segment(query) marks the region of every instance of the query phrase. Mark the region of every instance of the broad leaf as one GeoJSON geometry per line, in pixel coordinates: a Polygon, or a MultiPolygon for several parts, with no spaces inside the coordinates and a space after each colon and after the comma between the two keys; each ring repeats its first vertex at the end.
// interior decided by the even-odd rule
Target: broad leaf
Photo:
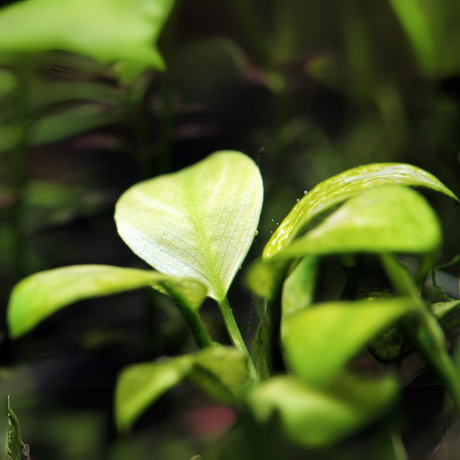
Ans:
{"type": "Polygon", "coordinates": [[[38,273],[26,278],[16,285],[12,293],[7,312],[9,333],[12,338],[17,338],[27,333],[49,316],[64,307],[80,300],[114,294],[145,287],[149,285],[167,294],[169,285],[179,290],[188,301],[188,307],[197,311],[206,295],[206,288],[196,281],[190,280],[176,279],[157,272],[100,265],[78,265],[50,270],[38,273]]]}
{"type": "Polygon", "coordinates": [[[237,349],[219,346],[215,346],[196,353],[158,362],[139,364],[128,367],[121,373],[117,385],[115,400],[116,421],[119,429],[123,431],[128,430],[144,411],[168,390],[186,378],[190,377],[214,396],[226,398],[233,397],[226,387],[232,388],[244,383],[248,377],[247,364],[245,358],[237,349]]]}
{"type": "Polygon", "coordinates": [[[277,254],[277,258],[285,258],[302,257],[308,255],[327,255],[337,253],[369,252],[374,253],[430,253],[437,249],[442,238],[440,225],[436,215],[423,197],[415,191],[401,186],[385,186],[366,191],[348,201],[316,227],[295,241],[277,254]]]}
{"type": "Polygon", "coordinates": [[[415,303],[409,298],[396,298],[392,299],[378,299],[370,301],[340,302],[321,304],[299,312],[291,316],[284,322],[283,333],[283,345],[287,362],[290,368],[306,382],[317,385],[322,385],[331,382],[343,369],[350,360],[356,356],[377,333],[387,326],[415,309],[415,303]]]}
{"type": "Polygon", "coordinates": [[[297,443],[308,446],[319,447],[332,444],[346,437],[376,419],[383,413],[388,410],[398,391],[398,384],[395,378],[386,378],[376,381],[367,381],[345,374],[331,387],[320,389],[310,387],[300,381],[293,376],[281,376],[272,378],[255,388],[248,398],[248,403],[258,421],[263,423],[269,421],[272,416],[278,414],[282,427],[288,436],[297,443]]]}
{"type": "Polygon", "coordinates": [[[457,200],[457,197],[436,178],[432,175],[416,167],[406,164],[388,163],[372,164],[351,169],[324,181],[317,185],[298,202],[276,230],[264,250],[263,257],[268,258],[272,257],[294,238],[305,226],[322,213],[365,190],[379,186],[393,184],[426,187],[445,194],[457,200]]]}
{"type": "Polygon", "coordinates": [[[241,153],[228,151],[216,153],[195,165],[175,173],[162,176],[137,184],[124,193],[117,203],[115,217],[119,234],[135,253],[160,272],[171,275],[196,279],[208,288],[210,296],[219,301],[225,298],[228,289],[253,240],[259,219],[263,196],[263,188],[260,173],[253,161],[241,153]]]}
{"type": "Polygon", "coordinates": [[[31,0],[24,2],[18,2],[0,10],[0,52],[9,53],[23,53],[61,50],[85,55],[93,58],[103,64],[119,63],[121,72],[130,77],[148,67],[164,69],[165,65],[155,45],[162,28],[174,4],[174,0],[31,0]]]}

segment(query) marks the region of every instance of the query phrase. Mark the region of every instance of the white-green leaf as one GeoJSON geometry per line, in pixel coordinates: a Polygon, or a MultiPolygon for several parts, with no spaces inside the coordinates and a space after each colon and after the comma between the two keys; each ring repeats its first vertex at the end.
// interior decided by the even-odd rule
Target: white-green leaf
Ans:
{"type": "Polygon", "coordinates": [[[287,362],[290,368],[306,382],[316,385],[326,384],[334,380],[348,362],[357,355],[376,334],[386,327],[410,312],[415,310],[416,304],[413,299],[401,297],[390,299],[379,299],[350,302],[340,302],[320,304],[299,312],[289,317],[283,324],[283,346],[287,362]]]}
{"type": "Polygon", "coordinates": [[[317,216],[357,194],[367,189],[383,185],[398,184],[411,186],[424,187],[443,193],[458,201],[457,197],[434,176],[419,168],[406,164],[388,163],[372,164],[351,169],[324,181],[317,185],[299,201],[279,226],[264,249],[263,257],[268,258],[272,257],[294,238],[301,230],[317,216]]]}
{"type": "Polygon", "coordinates": [[[124,193],[117,203],[115,217],[119,234],[135,253],[160,272],[170,275],[195,279],[201,282],[208,288],[210,296],[219,301],[225,298],[228,289],[251,245],[257,228],[263,200],[263,186],[259,170],[250,158],[239,152],[216,152],[199,163],[175,173],[162,176],[137,184],[124,193]]]}
{"type": "Polygon", "coordinates": [[[49,270],[35,274],[26,278],[16,285],[11,295],[7,313],[9,333],[12,338],[18,338],[31,330],[52,314],[64,307],[80,300],[109,295],[150,286],[168,294],[168,285],[175,286],[188,301],[189,308],[197,310],[206,296],[206,288],[201,284],[193,280],[176,279],[157,272],[100,265],[78,265],[49,270]]]}
{"type": "Polygon", "coordinates": [[[350,375],[343,374],[335,384],[327,388],[320,389],[308,386],[293,376],[278,376],[264,382],[255,388],[248,398],[248,403],[256,419],[262,423],[268,422],[273,415],[278,414],[283,430],[294,441],[300,444],[313,447],[321,447],[337,442],[375,420],[383,413],[389,409],[398,391],[398,384],[395,378],[389,377],[378,380],[362,380],[350,375]]]}
{"type": "Polygon", "coordinates": [[[159,35],[174,4],[173,0],[30,0],[15,3],[0,10],[0,52],[9,53],[26,53],[59,50],[82,54],[93,58],[103,64],[118,63],[120,72],[131,77],[148,67],[164,69],[164,63],[155,45],[159,35]]]}
{"type": "Polygon", "coordinates": [[[118,428],[122,431],[128,430],[139,417],[159,398],[168,390],[189,376],[195,381],[213,394],[221,394],[222,388],[233,388],[245,382],[248,378],[248,369],[246,359],[239,351],[234,348],[215,346],[198,352],[165,361],[132,365],[124,370],[119,377],[116,390],[115,403],[116,420],[118,428]]]}
{"type": "Polygon", "coordinates": [[[441,242],[442,236],[440,224],[435,213],[424,198],[418,192],[406,187],[394,185],[380,187],[363,192],[348,201],[329,216],[320,224],[304,235],[298,238],[291,244],[277,254],[276,258],[285,258],[302,257],[308,255],[325,255],[337,253],[354,253],[359,252],[382,253],[413,253],[417,254],[430,253],[437,249],[441,242]]]}

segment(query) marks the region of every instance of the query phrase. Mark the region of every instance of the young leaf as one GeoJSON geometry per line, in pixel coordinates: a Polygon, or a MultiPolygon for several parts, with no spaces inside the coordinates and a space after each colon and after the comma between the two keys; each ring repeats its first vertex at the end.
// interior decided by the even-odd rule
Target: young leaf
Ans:
{"type": "Polygon", "coordinates": [[[401,298],[366,300],[351,302],[340,302],[321,304],[290,316],[284,323],[283,331],[283,345],[287,362],[294,372],[306,382],[316,385],[326,384],[334,380],[348,362],[356,356],[377,333],[387,326],[415,309],[415,302],[410,298],[401,298]]]}
{"type": "Polygon", "coordinates": [[[18,419],[11,407],[10,398],[8,395],[8,426],[6,448],[6,454],[8,460],[22,460],[25,454],[29,459],[29,447],[22,441],[20,424],[18,419]]]}
{"type": "Polygon", "coordinates": [[[325,211],[337,205],[359,193],[367,189],[379,186],[393,184],[426,187],[445,194],[458,201],[457,197],[434,176],[419,168],[406,164],[388,163],[372,164],[351,169],[324,181],[316,186],[298,202],[278,227],[264,249],[263,258],[267,259],[273,256],[292,240],[302,229],[316,217],[325,211]]]}
{"type": "Polygon", "coordinates": [[[281,376],[270,379],[255,388],[248,398],[248,403],[258,421],[262,423],[267,422],[275,413],[279,414],[282,427],[286,433],[291,439],[300,444],[313,447],[320,447],[332,444],[355,432],[368,423],[372,422],[388,409],[398,392],[398,384],[395,378],[388,377],[375,381],[361,380],[353,376],[345,374],[340,376],[335,384],[327,388],[319,389],[308,386],[293,376],[281,376]]]}
{"type": "Polygon", "coordinates": [[[121,71],[130,76],[134,76],[145,68],[164,69],[165,65],[155,45],[157,40],[174,4],[174,0],[68,0],[64,2],[59,0],[29,0],[4,7],[0,11],[0,51],[6,53],[22,53],[61,50],[85,55],[93,58],[103,64],[121,63],[121,71]]]}
{"type": "Polygon", "coordinates": [[[160,272],[170,275],[196,279],[208,288],[210,296],[218,301],[222,301],[253,240],[259,219],[263,196],[263,188],[260,173],[253,161],[243,154],[229,151],[215,153],[204,160],[179,172],[162,176],[137,184],[124,193],[117,203],[115,217],[119,234],[135,253],[160,272]]]}
{"type": "Polygon", "coordinates": [[[227,347],[215,346],[202,351],[161,362],[139,364],[128,367],[121,374],[118,380],[115,399],[116,422],[119,430],[127,431],[146,409],[168,390],[186,378],[190,377],[214,395],[222,395],[222,387],[234,387],[245,382],[248,377],[246,358],[236,349],[227,347]]]}
{"type": "Polygon", "coordinates": [[[80,300],[114,294],[145,287],[150,285],[164,293],[169,293],[167,289],[177,289],[188,302],[188,308],[195,311],[199,308],[206,295],[206,288],[198,282],[191,280],[176,279],[157,272],[100,265],[78,265],[50,270],[38,273],[26,278],[16,285],[10,299],[7,315],[10,336],[15,339],[27,333],[49,316],[64,307],[80,300]]]}
{"type": "Polygon", "coordinates": [[[431,253],[438,247],[441,241],[441,229],[436,214],[420,194],[409,188],[401,186],[385,186],[368,190],[349,200],[316,227],[299,238],[277,254],[277,258],[285,258],[302,257],[308,255],[327,255],[337,253],[371,252],[378,253],[431,253]]]}

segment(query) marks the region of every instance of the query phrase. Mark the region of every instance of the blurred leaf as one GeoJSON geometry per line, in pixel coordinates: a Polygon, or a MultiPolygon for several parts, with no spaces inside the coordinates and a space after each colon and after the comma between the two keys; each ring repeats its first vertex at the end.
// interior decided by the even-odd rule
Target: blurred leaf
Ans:
{"type": "Polygon", "coordinates": [[[145,287],[150,285],[164,293],[168,293],[168,285],[174,286],[182,295],[187,302],[186,308],[196,311],[200,306],[206,295],[206,290],[203,285],[193,280],[175,279],[157,272],[100,265],[78,265],[50,270],[35,274],[26,278],[16,285],[11,295],[7,315],[10,336],[15,339],[27,333],[49,316],[64,307],[80,300],[114,294],[145,287]]]}
{"type": "Polygon", "coordinates": [[[457,197],[438,180],[434,176],[419,168],[410,165],[394,163],[384,163],[380,164],[372,164],[351,169],[324,181],[316,186],[298,202],[276,230],[264,249],[263,258],[270,258],[278,252],[317,216],[366,189],[384,185],[397,184],[426,187],[445,194],[458,201],[457,197]]]}
{"type": "Polygon", "coordinates": [[[335,385],[321,389],[309,387],[292,376],[283,376],[275,377],[257,386],[248,398],[249,405],[258,421],[262,423],[268,422],[273,415],[278,414],[283,428],[290,438],[300,444],[315,447],[320,447],[334,443],[357,431],[366,424],[372,422],[388,409],[398,392],[398,384],[396,379],[389,377],[376,381],[359,379],[353,376],[344,374],[340,376],[335,385]]]}
{"type": "Polygon", "coordinates": [[[410,298],[406,298],[365,300],[352,302],[340,302],[321,304],[299,312],[291,316],[285,321],[283,331],[283,346],[287,362],[294,372],[306,382],[317,385],[321,385],[332,381],[343,369],[346,364],[359,353],[374,336],[384,328],[415,309],[415,302],[410,298]]]}
{"type": "Polygon", "coordinates": [[[119,234],[136,254],[159,271],[171,275],[197,279],[208,287],[210,296],[219,301],[223,300],[234,277],[247,253],[255,235],[263,200],[263,186],[259,170],[250,158],[240,153],[228,151],[215,153],[197,164],[180,171],[137,184],[124,193],[117,203],[115,217],[119,234]]]}
{"type": "MultiPolygon", "coordinates": [[[[34,146],[52,143],[66,139],[88,131],[120,121],[121,117],[120,113],[114,112],[108,112],[105,108],[94,105],[83,105],[64,111],[51,114],[43,117],[31,125],[30,132],[28,136],[29,145],[34,146]]],[[[17,125],[4,125],[0,127],[0,153],[14,148],[19,141],[21,134],[21,127],[17,125]]]]}
{"type": "Polygon", "coordinates": [[[424,198],[418,193],[406,187],[393,185],[380,187],[366,191],[349,200],[316,227],[297,239],[291,244],[277,254],[277,258],[299,258],[308,255],[327,255],[337,253],[353,253],[360,252],[383,253],[430,253],[437,249],[442,239],[440,224],[435,213],[424,198]]]}
{"type": "Polygon", "coordinates": [[[162,70],[165,66],[155,44],[174,4],[174,0],[68,0],[64,2],[57,0],[30,0],[26,2],[17,2],[0,10],[0,52],[9,53],[24,53],[60,50],[87,55],[104,64],[120,63],[119,72],[129,78],[134,77],[141,71],[149,67],[162,70]]]}
{"type": "Polygon", "coordinates": [[[270,348],[270,333],[269,326],[262,321],[257,330],[252,344],[251,353],[252,358],[259,377],[261,381],[268,379],[271,374],[271,369],[268,352],[267,350],[270,348]]]}
{"type": "Polygon", "coordinates": [[[289,261],[276,259],[271,259],[267,261],[258,260],[250,265],[245,275],[245,284],[252,292],[259,296],[270,300],[274,297],[280,286],[283,280],[289,265],[289,261]]]}
{"type": "Polygon", "coordinates": [[[438,302],[431,305],[431,309],[433,313],[440,322],[448,321],[452,314],[459,312],[460,300],[453,300],[455,301],[442,302],[438,302]]]}
{"type": "Polygon", "coordinates": [[[15,76],[10,72],[4,70],[0,70],[0,99],[4,97],[6,95],[12,92],[17,86],[17,80],[15,76]]]}
{"type": "Polygon", "coordinates": [[[15,460],[22,460],[24,455],[28,452],[28,446],[26,446],[22,440],[21,435],[21,430],[19,420],[14,412],[11,407],[10,401],[10,397],[8,395],[8,428],[6,446],[6,454],[8,459],[15,460]]]}
{"type": "Polygon", "coordinates": [[[191,377],[196,382],[202,385],[214,395],[222,395],[222,389],[239,385],[245,382],[248,377],[246,358],[235,348],[224,347],[217,345],[198,352],[161,362],[139,364],[128,367],[121,374],[118,380],[115,399],[116,422],[119,430],[125,431],[130,429],[133,424],[143,412],[168,390],[179,383],[187,377],[191,377]]]}
{"type": "Polygon", "coordinates": [[[282,313],[283,319],[287,318],[298,311],[309,307],[313,302],[317,278],[318,259],[313,257],[305,257],[285,280],[283,288],[282,301],[282,313]]]}

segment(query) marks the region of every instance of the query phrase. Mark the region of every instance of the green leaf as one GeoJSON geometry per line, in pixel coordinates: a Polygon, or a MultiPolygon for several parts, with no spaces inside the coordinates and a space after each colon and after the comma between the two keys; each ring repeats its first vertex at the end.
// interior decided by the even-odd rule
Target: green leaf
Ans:
{"type": "Polygon", "coordinates": [[[120,431],[127,431],[139,417],[150,406],[168,390],[188,377],[192,379],[214,395],[223,395],[227,399],[230,392],[225,393],[221,392],[225,387],[232,388],[242,384],[248,379],[248,371],[246,359],[239,351],[234,348],[218,346],[214,346],[193,354],[158,362],[133,365],[123,370],[118,380],[115,399],[116,422],[120,431]]]}
{"type": "Polygon", "coordinates": [[[18,2],[0,10],[0,52],[9,53],[23,53],[61,50],[85,55],[93,58],[103,64],[119,63],[119,72],[131,77],[146,68],[164,69],[165,65],[155,45],[159,35],[174,5],[174,0],[67,0],[63,2],[59,0],[30,0],[26,2],[18,2]]]}
{"type": "Polygon", "coordinates": [[[78,265],[50,270],[38,273],[26,278],[16,285],[12,293],[7,312],[9,331],[10,336],[15,339],[27,333],[49,316],[64,307],[80,300],[114,294],[145,287],[150,285],[164,293],[168,293],[168,287],[178,289],[188,302],[188,308],[197,311],[206,295],[206,287],[195,281],[191,280],[175,279],[157,272],[100,265],[78,265]]]}
{"type": "Polygon", "coordinates": [[[0,99],[1,99],[6,95],[12,92],[17,86],[17,78],[10,72],[8,72],[4,70],[0,70],[0,99]]]}
{"type": "Polygon", "coordinates": [[[259,219],[263,197],[262,180],[258,168],[250,158],[241,153],[228,151],[215,153],[195,165],[175,173],[162,176],[137,184],[124,193],[117,203],[115,217],[119,234],[136,254],[162,273],[199,280],[208,288],[210,296],[218,301],[222,301],[253,240],[259,219]]]}
{"type": "Polygon", "coordinates": [[[402,298],[367,300],[351,302],[340,302],[321,304],[299,312],[291,316],[284,322],[283,333],[283,345],[288,366],[306,382],[316,385],[321,385],[331,382],[341,372],[348,362],[358,354],[374,336],[384,328],[415,309],[415,302],[410,298],[402,298]]]}
{"type": "Polygon", "coordinates": [[[308,255],[327,255],[337,253],[353,253],[360,252],[383,253],[413,253],[417,254],[430,253],[437,249],[442,239],[440,224],[435,213],[422,196],[415,191],[403,186],[384,186],[363,192],[345,203],[316,227],[297,239],[291,244],[277,254],[277,258],[285,258],[302,257],[308,255]]]}
{"type": "Polygon", "coordinates": [[[389,408],[398,391],[398,382],[390,376],[377,381],[367,381],[345,374],[340,376],[335,384],[327,388],[319,389],[308,386],[293,376],[281,376],[270,379],[255,388],[248,398],[249,405],[258,421],[262,423],[269,421],[274,414],[278,414],[283,428],[287,435],[296,442],[306,446],[319,447],[332,444],[355,432],[376,419],[389,408]]]}
{"type": "Polygon", "coordinates": [[[282,314],[283,320],[300,310],[307,308],[313,303],[313,298],[315,291],[317,276],[318,259],[313,257],[305,257],[299,264],[290,274],[284,283],[282,298],[282,314]]]}
{"type": "Polygon", "coordinates": [[[266,261],[261,259],[256,261],[250,265],[245,275],[245,284],[253,293],[261,297],[271,300],[279,290],[288,269],[290,261],[282,260],[275,258],[266,261]]]}
{"type": "MultiPolygon", "coordinates": [[[[118,122],[121,118],[121,113],[110,111],[100,106],[92,105],[83,105],[65,111],[51,114],[44,117],[31,125],[28,137],[29,145],[35,146],[52,143],[66,139],[97,128],[118,122]]],[[[0,127],[0,153],[14,148],[19,141],[21,134],[21,127],[17,125],[5,125],[0,127]]]]}
{"type": "Polygon", "coordinates": [[[383,185],[396,184],[425,187],[445,194],[458,201],[457,197],[436,178],[422,169],[407,164],[389,163],[372,164],[351,169],[324,181],[317,185],[298,202],[276,230],[264,250],[263,255],[265,259],[273,256],[292,240],[299,232],[317,216],[359,193],[367,189],[383,185]]]}
{"type": "Polygon", "coordinates": [[[14,412],[11,407],[10,401],[10,397],[8,395],[8,426],[6,447],[6,451],[7,459],[12,460],[22,460],[24,455],[28,454],[28,446],[25,445],[21,438],[21,430],[19,420],[14,412]]]}

